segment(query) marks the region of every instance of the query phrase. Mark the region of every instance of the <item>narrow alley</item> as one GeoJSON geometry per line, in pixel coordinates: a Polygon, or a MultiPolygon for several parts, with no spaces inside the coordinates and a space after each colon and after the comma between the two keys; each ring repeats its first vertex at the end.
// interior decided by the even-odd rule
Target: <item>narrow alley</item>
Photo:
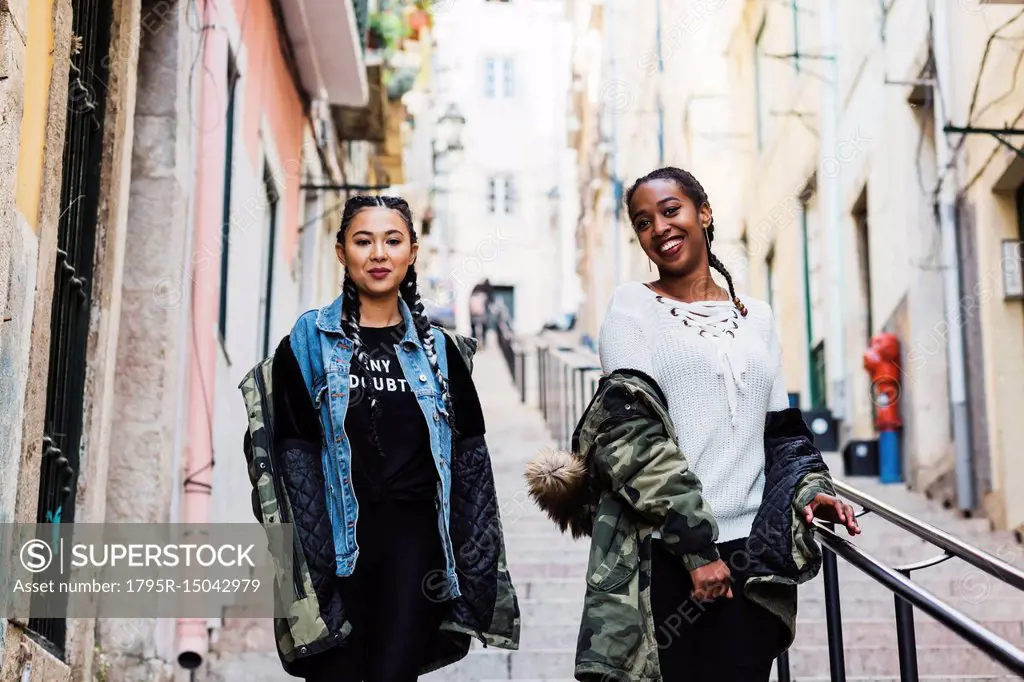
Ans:
{"type": "MultiPolygon", "coordinates": [[[[563,446],[602,372],[642,367],[656,385],[707,506],[733,527],[719,536],[739,539],[762,496],[762,410],[800,434],[806,425],[864,529],[849,542],[821,527],[781,560],[791,577],[823,548],[824,568],[799,589],[796,640],[771,673],[777,682],[995,682],[1024,665],[1024,0],[145,0],[0,0],[0,528],[30,527],[52,539],[85,528],[229,526],[229,534],[299,528],[292,584],[266,566],[263,597],[287,602],[243,615],[212,599],[198,615],[136,603],[122,614],[34,596],[0,613],[0,682],[283,682],[313,659],[357,631],[384,631],[366,651],[373,662],[411,662],[418,638],[386,628],[432,614],[412,581],[435,549],[423,528],[384,520],[389,553],[362,574],[383,583],[394,566],[408,592],[334,580],[356,561],[357,499],[421,501],[416,521],[448,520],[452,545],[493,527],[494,493],[473,476],[477,441],[450,437],[480,413],[448,402],[470,379],[431,343],[431,325],[468,337],[493,336],[475,360],[510,574],[520,605],[520,641],[513,651],[506,581],[473,580],[475,562],[501,576],[493,553],[446,563],[449,588],[460,569],[471,585],[435,648],[441,662],[474,631],[495,643],[427,676],[427,682],[570,681],[573,677],[590,547],[560,532],[529,497],[523,471],[540,448],[563,446]],[[280,415],[257,376],[292,333],[309,341],[294,360],[317,412],[293,432],[262,420],[280,415]],[[363,343],[388,328],[405,333],[401,343],[363,343]]],[[[759,640],[704,621],[703,644],[759,640]]],[[[773,651],[737,646],[737,662],[766,671],[773,651]]],[[[57,567],[33,570],[22,559],[0,577],[26,568],[40,586],[57,567]]],[[[692,652],[670,647],[666,659],[689,671],[692,652]]],[[[775,614],[792,623],[792,591],[775,614]]],[[[843,506],[820,488],[815,504],[843,506]]]]}

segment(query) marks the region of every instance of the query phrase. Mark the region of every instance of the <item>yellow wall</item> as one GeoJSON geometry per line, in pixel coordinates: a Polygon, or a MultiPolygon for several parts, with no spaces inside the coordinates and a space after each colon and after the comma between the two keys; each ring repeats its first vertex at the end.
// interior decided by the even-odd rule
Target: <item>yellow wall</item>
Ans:
{"type": "Polygon", "coordinates": [[[21,128],[17,177],[16,200],[18,209],[32,229],[36,232],[41,189],[51,75],[53,67],[53,2],[49,0],[35,0],[28,5],[28,22],[24,89],[24,107],[21,128]]]}

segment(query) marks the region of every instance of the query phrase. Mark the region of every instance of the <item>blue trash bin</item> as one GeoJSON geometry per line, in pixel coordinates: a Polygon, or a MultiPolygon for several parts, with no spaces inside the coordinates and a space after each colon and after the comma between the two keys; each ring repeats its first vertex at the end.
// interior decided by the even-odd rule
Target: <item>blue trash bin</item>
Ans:
{"type": "Polygon", "coordinates": [[[899,449],[899,432],[895,430],[879,432],[879,456],[880,482],[886,484],[899,483],[903,481],[901,459],[899,449]]]}

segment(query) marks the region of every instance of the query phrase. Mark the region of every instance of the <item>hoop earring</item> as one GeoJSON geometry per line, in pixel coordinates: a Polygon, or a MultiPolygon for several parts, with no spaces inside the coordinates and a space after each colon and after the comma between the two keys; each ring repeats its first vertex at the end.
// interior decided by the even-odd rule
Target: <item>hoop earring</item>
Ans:
{"type": "Polygon", "coordinates": [[[649,256],[649,272],[653,272],[653,265],[652,261],[649,256]]]}
{"type": "Polygon", "coordinates": [[[704,231],[707,247],[709,254],[711,251],[711,242],[708,231],[707,227],[705,227],[703,231],[704,231]]]}

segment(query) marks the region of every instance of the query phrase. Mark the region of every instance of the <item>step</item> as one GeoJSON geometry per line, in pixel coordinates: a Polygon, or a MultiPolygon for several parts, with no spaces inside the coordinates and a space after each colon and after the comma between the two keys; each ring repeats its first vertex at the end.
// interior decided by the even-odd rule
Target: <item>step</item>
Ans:
{"type": "MultiPolygon", "coordinates": [[[[975,574],[969,574],[969,580],[941,575],[928,576],[922,573],[913,582],[955,607],[958,601],[976,602],[992,599],[1024,599],[1024,594],[1011,586],[993,581],[987,581],[975,574]]],[[[539,600],[549,598],[582,599],[587,588],[582,572],[577,578],[517,580],[517,574],[512,573],[520,597],[539,600]]],[[[892,594],[865,574],[860,573],[857,581],[845,576],[840,582],[841,588],[852,582],[857,583],[858,590],[864,588],[890,603],[892,594]],[[879,585],[876,589],[867,584],[879,585]]],[[[800,599],[810,598],[815,594],[824,594],[823,579],[819,577],[799,587],[800,599]]]]}
{"type": "MultiPolygon", "coordinates": [[[[519,599],[523,623],[542,623],[561,626],[578,624],[582,612],[583,602],[577,598],[556,599],[519,599]]],[[[882,620],[894,618],[894,605],[891,599],[854,595],[843,595],[840,605],[840,612],[844,620],[882,620]]],[[[996,600],[979,604],[957,603],[955,608],[974,620],[1005,620],[1020,619],[1024,613],[1024,600],[996,600]]],[[[824,596],[812,595],[800,600],[797,613],[798,628],[805,621],[824,621],[826,616],[824,596]]],[[[689,613],[698,614],[698,605],[682,606],[689,613]]],[[[915,617],[924,620],[933,620],[924,614],[915,610],[915,617]]]]}
{"type": "MultiPolygon", "coordinates": [[[[895,620],[890,618],[871,620],[844,620],[842,633],[845,647],[895,646],[897,642],[895,620]]],[[[555,649],[576,649],[579,626],[545,624],[525,625],[522,631],[521,650],[526,651],[540,648],[555,649]]],[[[953,631],[938,622],[918,620],[915,624],[915,637],[919,646],[965,646],[965,640],[953,631]]],[[[822,646],[827,646],[827,630],[826,621],[801,620],[794,648],[822,646]]],[[[1019,648],[1024,648],[1024,627],[1020,621],[1010,620],[983,620],[981,625],[1019,648]]],[[[579,617],[583,616],[580,608],[579,617]]]]}
{"type": "MultiPolygon", "coordinates": [[[[572,679],[576,656],[573,652],[557,650],[536,649],[529,651],[509,652],[500,650],[474,651],[462,661],[422,679],[432,682],[443,680],[477,680],[572,679]]],[[[920,646],[918,650],[918,665],[921,676],[935,676],[947,680],[953,677],[976,679],[980,676],[996,677],[1010,675],[1006,669],[979,651],[970,647],[938,647],[920,646]]],[[[898,655],[895,647],[861,647],[845,650],[845,667],[850,679],[862,678],[873,679],[898,675],[898,655]]],[[[827,647],[793,649],[790,653],[790,671],[793,678],[802,680],[819,676],[830,668],[827,647]]]]}
{"type": "Polygon", "coordinates": [[[472,651],[465,659],[451,666],[421,678],[427,682],[440,682],[444,680],[472,681],[495,680],[515,680],[520,681],[530,679],[555,680],[572,680],[575,664],[575,651],[544,650],[518,651],[513,652],[489,649],[472,651]]]}
{"type": "MultiPolygon", "coordinates": [[[[1010,675],[1009,670],[972,646],[926,646],[919,645],[917,649],[918,670],[921,675],[1010,675]]],[[[844,647],[845,668],[849,676],[860,676],[894,675],[899,673],[899,656],[895,646],[874,647],[844,647]]],[[[790,652],[790,671],[794,678],[801,679],[811,675],[818,675],[829,670],[829,652],[827,646],[815,647],[794,647],[790,652]]]]}

